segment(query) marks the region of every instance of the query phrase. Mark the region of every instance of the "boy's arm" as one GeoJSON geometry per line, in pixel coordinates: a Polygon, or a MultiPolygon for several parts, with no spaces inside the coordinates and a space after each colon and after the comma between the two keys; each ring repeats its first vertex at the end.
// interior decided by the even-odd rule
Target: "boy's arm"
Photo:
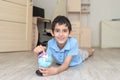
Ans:
{"type": "Polygon", "coordinates": [[[72,59],[72,56],[67,56],[65,59],[63,64],[57,68],[57,72],[59,73],[66,70],[66,68],[67,70],[72,59]]]}
{"type": "Polygon", "coordinates": [[[64,61],[64,62],[61,66],[57,67],[43,68],[39,68],[40,72],[44,73],[43,74],[43,76],[45,76],[57,74],[61,72],[66,70],[66,68],[67,70],[72,59],[72,56],[67,56],[64,61]]]}

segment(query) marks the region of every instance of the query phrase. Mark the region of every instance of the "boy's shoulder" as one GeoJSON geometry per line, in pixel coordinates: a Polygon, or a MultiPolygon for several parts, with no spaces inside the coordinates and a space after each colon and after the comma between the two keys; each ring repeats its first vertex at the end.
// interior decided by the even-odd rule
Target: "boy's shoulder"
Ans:
{"type": "Polygon", "coordinates": [[[54,44],[55,43],[55,39],[53,38],[49,40],[48,43],[49,44],[54,44]]]}
{"type": "Polygon", "coordinates": [[[66,44],[67,48],[69,46],[70,49],[74,49],[78,47],[78,43],[77,39],[76,39],[73,37],[69,37],[67,42],[66,44]]]}
{"type": "Polygon", "coordinates": [[[78,40],[73,37],[69,37],[69,39],[68,37],[69,41],[73,43],[74,42],[78,42],[76,41],[78,40]]]}

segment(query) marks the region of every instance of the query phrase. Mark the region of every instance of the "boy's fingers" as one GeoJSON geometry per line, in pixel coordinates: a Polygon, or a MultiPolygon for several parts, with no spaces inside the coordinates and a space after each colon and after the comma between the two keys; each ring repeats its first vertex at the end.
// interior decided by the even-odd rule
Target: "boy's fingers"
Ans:
{"type": "Polygon", "coordinates": [[[43,52],[45,52],[46,48],[47,47],[43,46],[43,52]]]}
{"type": "Polygon", "coordinates": [[[36,47],[33,51],[36,57],[37,56],[42,52],[45,53],[46,51],[45,52],[46,48],[47,47],[40,45],[36,47]]]}
{"type": "Polygon", "coordinates": [[[45,73],[46,72],[46,68],[39,68],[39,70],[40,72],[45,73]]]}

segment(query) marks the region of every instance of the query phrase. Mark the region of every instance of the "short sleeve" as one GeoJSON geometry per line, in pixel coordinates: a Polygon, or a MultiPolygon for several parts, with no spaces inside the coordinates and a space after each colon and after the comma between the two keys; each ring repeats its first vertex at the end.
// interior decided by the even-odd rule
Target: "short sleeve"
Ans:
{"type": "Polygon", "coordinates": [[[73,55],[71,56],[78,55],[78,43],[79,42],[75,41],[74,42],[71,46],[69,52],[68,50],[68,55],[73,55]]]}

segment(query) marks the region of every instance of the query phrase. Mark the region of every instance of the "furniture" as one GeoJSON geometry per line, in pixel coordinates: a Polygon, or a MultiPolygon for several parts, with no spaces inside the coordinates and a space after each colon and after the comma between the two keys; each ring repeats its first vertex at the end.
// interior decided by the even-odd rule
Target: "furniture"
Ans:
{"type": "Polygon", "coordinates": [[[37,21],[37,17],[33,17],[32,22],[33,22],[32,31],[32,38],[33,36],[32,43],[32,50],[37,46],[38,40],[38,30],[37,21]]]}
{"type": "Polygon", "coordinates": [[[76,1],[71,0],[67,0],[67,16],[69,19],[71,23],[73,31],[71,36],[72,36],[78,40],[79,46],[80,48],[80,12],[81,8],[80,4],[80,0],[74,0],[76,1]]]}
{"type": "MultiPolygon", "coordinates": [[[[47,29],[47,24],[50,24],[51,26],[51,20],[49,19],[44,18],[40,17],[33,17],[33,37],[32,44],[32,48],[33,50],[36,46],[41,44],[42,45],[46,45],[48,40],[53,36],[50,35],[50,31],[51,30],[47,29]],[[42,26],[39,24],[42,24],[42,23],[46,24],[42,26]],[[42,27],[43,27],[43,28],[42,29],[42,27]]],[[[50,29],[50,26],[49,27],[50,29]]]]}
{"type": "MultiPolygon", "coordinates": [[[[73,29],[72,36],[76,38],[78,40],[79,46],[80,47],[90,48],[91,46],[91,29],[87,26],[89,25],[85,26],[83,25],[82,20],[82,18],[81,20],[82,16],[86,16],[86,14],[90,13],[88,7],[90,6],[89,2],[83,2],[83,0],[82,1],[80,0],[74,0],[76,1],[71,0],[67,0],[67,16],[71,22],[72,28],[73,29]]],[[[87,24],[88,24],[88,22],[84,23],[87,24]]]]}
{"type": "Polygon", "coordinates": [[[36,17],[40,17],[44,18],[45,16],[45,10],[44,9],[39,7],[33,6],[33,16],[36,17]]]}
{"type": "Polygon", "coordinates": [[[0,52],[15,51],[22,51],[31,50],[32,38],[31,34],[32,30],[32,0],[0,0],[0,52]]]}
{"type": "Polygon", "coordinates": [[[90,1],[88,0],[89,1],[82,0],[81,5],[81,14],[90,14],[90,1]]]}
{"type": "Polygon", "coordinates": [[[89,21],[90,11],[90,0],[81,0],[81,9],[80,16],[81,22],[80,20],[81,24],[81,32],[80,36],[81,34],[80,39],[80,46],[82,47],[89,48],[93,45],[91,45],[92,40],[91,36],[92,38],[92,31],[89,25],[89,21]]]}
{"type": "Polygon", "coordinates": [[[101,48],[120,48],[120,20],[118,21],[101,21],[101,48]]]}
{"type": "Polygon", "coordinates": [[[91,37],[92,33],[91,28],[87,27],[82,27],[81,29],[80,36],[81,34],[80,39],[80,47],[86,48],[90,48],[91,46],[91,39],[92,41],[91,37]]]}

